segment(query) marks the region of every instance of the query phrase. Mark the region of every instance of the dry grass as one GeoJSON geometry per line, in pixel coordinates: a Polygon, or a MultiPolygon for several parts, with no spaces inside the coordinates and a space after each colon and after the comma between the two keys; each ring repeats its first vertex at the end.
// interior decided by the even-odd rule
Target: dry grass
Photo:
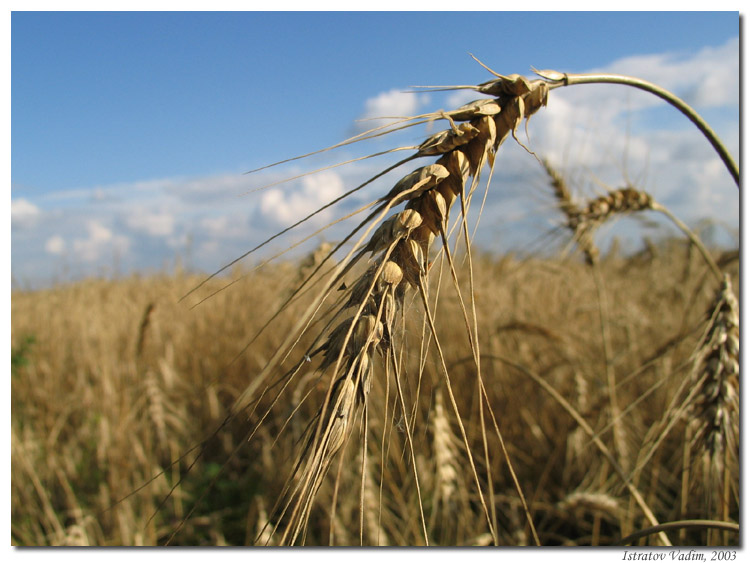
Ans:
{"type": "MultiPolygon", "coordinates": [[[[467,217],[478,187],[488,188],[497,149],[547,101],[548,82],[499,75],[474,89],[494,99],[398,122],[401,127],[443,118],[450,127],[430,137],[399,165],[424,156],[437,159],[399,179],[390,191],[361,209],[370,212],[341,243],[318,250],[297,266],[283,263],[234,275],[231,289],[219,275],[202,281],[181,275],[114,282],[91,281],[41,292],[13,294],[13,413],[12,440],[13,542],[20,544],[176,544],[607,545],[642,528],[655,527],[648,540],[658,544],[736,542],[737,536],[700,527],[667,534],[661,523],[700,518],[737,522],[739,513],[737,448],[738,322],[731,278],[738,275],[738,262],[717,260],[683,224],[646,193],[629,186],[578,204],[561,174],[545,163],[565,224],[588,260],[476,256],[467,217]],[[664,241],[658,257],[599,256],[593,231],[621,213],[662,211],[684,231],[688,242],[664,241]],[[190,310],[176,301],[180,295],[196,296],[200,306],[190,310]],[[702,262],[696,264],[685,248],[698,248],[702,262]],[[712,476],[703,487],[695,487],[696,474],[712,476]]],[[[383,134],[380,127],[356,139],[383,134]]]]}

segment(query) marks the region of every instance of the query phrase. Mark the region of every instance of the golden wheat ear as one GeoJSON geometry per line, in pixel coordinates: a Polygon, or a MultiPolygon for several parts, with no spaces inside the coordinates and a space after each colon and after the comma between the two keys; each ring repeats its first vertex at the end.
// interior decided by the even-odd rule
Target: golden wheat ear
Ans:
{"type": "MultiPolygon", "coordinates": [[[[709,512],[721,506],[721,500],[728,505],[728,499],[722,499],[722,485],[727,481],[731,467],[738,461],[739,403],[739,309],[730,279],[727,274],[722,281],[708,312],[708,329],[698,350],[695,371],[697,394],[692,405],[690,427],[693,434],[692,445],[699,468],[695,473],[704,476],[704,484],[709,505],[709,512]]],[[[716,514],[720,518],[726,515],[716,514]]]]}
{"type": "MultiPolygon", "coordinates": [[[[341,317],[346,317],[330,334],[322,348],[324,355],[319,370],[332,372],[331,384],[322,405],[307,464],[289,503],[291,520],[282,534],[282,543],[294,543],[304,535],[314,498],[328,469],[351,430],[348,420],[367,400],[376,351],[380,352],[396,374],[402,413],[406,417],[407,410],[401,390],[398,364],[394,359],[392,346],[398,332],[394,322],[407,291],[419,289],[424,310],[429,310],[426,287],[429,251],[436,236],[440,234],[445,254],[450,258],[445,227],[450,206],[459,198],[465,224],[469,201],[485,164],[494,162],[494,152],[507,136],[546,102],[547,85],[542,81],[529,82],[515,77],[503,77],[482,87],[483,93],[494,93],[501,97],[489,103],[472,102],[453,112],[440,112],[449,119],[450,129],[434,134],[417,147],[416,157],[438,156],[437,162],[423,166],[404,176],[391,190],[375,202],[381,204],[357,229],[368,225],[366,232],[325,286],[332,287],[339,285],[343,276],[368,252],[372,254],[374,265],[347,286],[349,297],[343,304],[341,317]],[[359,399],[342,411],[335,406],[342,402],[341,389],[359,389],[359,399]],[[404,203],[406,208],[383,222],[387,210],[404,203]],[[355,310],[354,316],[343,315],[345,309],[355,310]],[[469,176],[474,177],[471,186],[465,186],[469,176]],[[363,238],[372,232],[369,241],[363,238]]],[[[451,394],[452,407],[460,428],[476,485],[493,538],[497,536],[457,405],[451,394]]],[[[419,500],[418,504],[424,544],[429,544],[429,539],[419,486],[413,437],[407,424],[406,433],[419,500]]],[[[432,340],[437,344],[439,337],[431,320],[432,340]]],[[[451,383],[446,370],[445,374],[449,392],[451,383]]]]}

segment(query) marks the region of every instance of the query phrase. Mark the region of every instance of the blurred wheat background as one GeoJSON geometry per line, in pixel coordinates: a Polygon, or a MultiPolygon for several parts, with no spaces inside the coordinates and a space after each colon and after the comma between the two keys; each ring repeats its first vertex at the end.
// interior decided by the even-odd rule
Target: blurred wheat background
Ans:
{"type": "MultiPolygon", "coordinates": [[[[242,350],[292,286],[300,264],[284,263],[248,275],[190,312],[175,301],[202,280],[183,274],[87,281],[36,292],[12,292],[12,543],[19,545],[150,545],[162,543],[179,527],[173,543],[181,545],[251,544],[260,536],[289,473],[303,428],[326,392],[312,370],[298,378],[291,393],[301,404],[301,415],[287,424],[293,404],[280,405],[260,428],[262,432],[247,443],[248,422],[240,417],[211,437],[230,405],[285,335],[301,306],[293,307],[247,351],[242,350]],[[196,445],[208,437],[204,454],[198,458],[196,445]]],[[[484,380],[542,545],[606,545],[646,524],[619,477],[568,411],[534,379],[543,379],[582,416],[604,442],[614,445],[595,285],[586,265],[577,258],[522,258],[474,256],[484,380]]],[[[737,451],[729,459],[726,506],[702,470],[703,445],[685,440],[693,415],[682,410],[707,316],[715,297],[702,259],[682,240],[668,240],[630,258],[611,253],[601,261],[611,312],[611,330],[624,459],[634,482],[660,521],[712,518],[739,520],[737,451]],[[657,451],[640,464],[658,437],[657,451]]],[[[483,545],[491,542],[462,449],[436,366],[429,361],[420,382],[417,361],[408,362],[405,394],[414,412],[414,446],[430,540],[441,545],[483,545]]],[[[418,545],[423,542],[403,423],[397,416],[384,421],[385,381],[375,377],[370,408],[370,469],[363,520],[365,544],[418,545]]],[[[339,491],[331,477],[322,485],[307,536],[308,544],[360,544],[360,452],[354,439],[342,456],[339,491]],[[335,515],[329,510],[334,493],[338,498],[335,515]]],[[[471,447],[482,451],[476,382],[464,328],[457,322],[439,322],[441,339],[471,447]]],[[[479,466],[478,472],[493,479],[495,513],[501,546],[534,543],[503,457],[491,455],[492,467],[479,466]]],[[[673,533],[674,542],[703,545],[737,544],[737,535],[702,529],[673,533]]],[[[435,315],[440,320],[460,318],[457,301],[447,289],[435,315]]],[[[739,267],[736,251],[714,256],[736,287],[739,267]]],[[[418,347],[423,327],[415,322],[405,337],[418,347]]],[[[500,451],[488,433],[490,452],[500,451]]]]}

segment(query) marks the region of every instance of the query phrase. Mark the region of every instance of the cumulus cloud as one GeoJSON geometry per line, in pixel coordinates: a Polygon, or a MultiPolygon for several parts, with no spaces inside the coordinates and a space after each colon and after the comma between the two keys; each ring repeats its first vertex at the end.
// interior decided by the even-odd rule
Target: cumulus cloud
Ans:
{"type": "Polygon", "coordinates": [[[21,198],[11,200],[11,222],[12,228],[27,228],[33,226],[36,222],[41,214],[40,210],[37,206],[25,199],[21,198]]]}
{"type": "Polygon", "coordinates": [[[130,246],[130,241],[127,237],[120,235],[115,235],[112,231],[97,220],[90,220],[87,224],[88,238],[76,238],[73,242],[73,251],[76,257],[84,262],[94,262],[104,257],[105,253],[110,252],[123,253],[127,252],[130,246]]]}
{"type": "MultiPolygon", "coordinates": [[[[315,175],[304,177],[297,188],[273,189],[263,194],[260,206],[260,210],[264,217],[280,225],[289,225],[303,218],[327,203],[344,193],[345,187],[342,178],[334,172],[326,171],[315,175]]],[[[326,218],[327,214],[323,213],[316,220],[316,224],[326,218]]]]}
{"type": "MultiPolygon", "coordinates": [[[[429,102],[429,95],[425,94],[408,93],[397,89],[391,89],[365,101],[365,109],[359,119],[365,119],[385,117],[402,117],[414,115],[419,113],[419,109],[429,102]]],[[[366,128],[370,128],[370,125],[365,124],[360,126],[366,128]]]]}

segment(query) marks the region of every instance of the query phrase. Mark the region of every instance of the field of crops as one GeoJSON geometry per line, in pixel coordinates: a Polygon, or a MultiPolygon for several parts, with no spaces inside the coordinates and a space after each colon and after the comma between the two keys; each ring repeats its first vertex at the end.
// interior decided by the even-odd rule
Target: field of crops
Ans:
{"type": "MultiPolygon", "coordinates": [[[[718,367],[736,341],[736,300],[721,298],[721,287],[690,243],[672,239],[628,258],[613,253],[600,259],[597,273],[577,255],[556,259],[472,256],[477,327],[468,328],[450,276],[431,271],[429,301],[437,338],[431,334],[418,291],[408,291],[395,321],[403,330],[389,335],[389,348],[375,346],[366,405],[355,412],[340,449],[331,453],[295,542],[308,544],[381,545],[607,545],[655,523],[691,520],[739,522],[737,375],[718,367]],[[381,360],[392,352],[396,368],[381,360]]],[[[297,519],[293,511],[319,415],[333,381],[324,354],[315,354],[315,338],[333,313],[322,311],[288,356],[280,358],[247,408],[226,419],[237,399],[267,365],[307,308],[309,297],[293,300],[265,330],[260,331],[310,269],[310,264],[284,263],[253,272],[235,271],[236,283],[192,309],[179,299],[203,279],[179,273],[105,281],[89,280],[41,291],[12,292],[12,542],[16,545],[206,545],[279,543],[297,519]]],[[[702,545],[737,544],[736,532],[705,524],[642,537],[637,542],[702,545]]],[[[739,264],[736,251],[713,252],[713,258],[731,282],[724,296],[737,295],[739,264]]],[[[217,277],[202,288],[210,292],[227,284],[217,277]]],[[[466,268],[457,268],[459,286],[467,287],[466,268]]],[[[468,257],[458,251],[453,258],[459,266],[468,257]]]]}

